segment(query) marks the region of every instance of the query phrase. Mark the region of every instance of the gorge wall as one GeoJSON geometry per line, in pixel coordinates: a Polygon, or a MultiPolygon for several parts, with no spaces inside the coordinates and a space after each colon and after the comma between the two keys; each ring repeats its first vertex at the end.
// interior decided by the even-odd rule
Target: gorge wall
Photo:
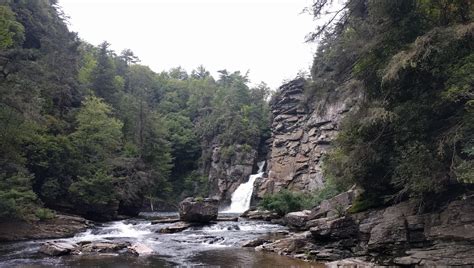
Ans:
{"type": "Polygon", "coordinates": [[[261,199],[264,195],[277,192],[284,188],[294,191],[311,191],[322,187],[324,180],[322,172],[322,158],[330,147],[339,130],[342,120],[346,114],[357,108],[357,104],[362,100],[361,85],[352,79],[330,92],[323,92],[310,102],[305,94],[305,87],[311,86],[305,79],[301,78],[287,83],[280,87],[271,104],[272,116],[272,134],[269,147],[267,172],[268,176],[262,180],[258,182],[256,196],[261,199]]]}
{"type": "Polygon", "coordinates": [[[257,151],[247,146],[239,145],[232,146],[232,153],[220,146],[213,147],[208,179],[210,187],[209,192],[210,196],[221,200],[221,205],[227,205],[231,198],[232,193],[234,192],[241,183],[245,182],[247,178],[251,175],[257,156],[257,151]]]}

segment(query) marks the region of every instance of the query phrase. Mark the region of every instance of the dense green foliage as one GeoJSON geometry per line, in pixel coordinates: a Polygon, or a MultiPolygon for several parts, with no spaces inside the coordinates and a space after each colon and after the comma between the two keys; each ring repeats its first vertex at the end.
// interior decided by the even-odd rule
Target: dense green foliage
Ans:
{"type": "Polygon", "coordinates": [[[281,191],[271,195],[264,196],[264,198],[260,201],[259,205],[261,208],[275,212],[282,216],[290,212],[299,211],[305,209],[311,209],[317,206],[324,200],[331,198],[335,196],[343,190],[331,180],[327,180],[324,187],[322,189],[316,190],[310,193],[305,193],[293,192],[285,189],[281,191]]]}
{"type": "MultiPolygon", "coordinates": [[[[359,109],[348,116],[343,124],[334,149],[325,162],[326,176],[333,179],[337,184],[347,186],[355,183],[365,190],[364,200],[360,200],[360,207],[366,208],[389,201],[396,201],[409,197],[425,197],[442,192],[453,184],[474,182],[474,156],[473,152],[474,130],[474,90],[474,27],[472,20],[474,9],[471,1],[459,0],[436,1],[432,0],[385,1],[381,0],[348,0],[334,22],[321,28],[312,37],[322,39],[320,48],[315,58],[312,73],[314,84],[308,95],[312,98],[349,90],[361,90],[364,94],[364,99],[359,109]]],[[[314,10],[317,16],[328,7],[321,7],[329,1],[315,1],[314,10]]]]}
{"type": "Polygon", "coordinates": [[[109,219],[120,213],[134,215],[144,205],[144,199],[173,201],[189,194],[207,195],[207,175],[212,147],[217,144],[225,146],[239,144],[256,148],[268,133],[268,107],[266,101],[268,89],[264,84],[250,89],[247,77],[238,72],[221,71],[216,81],[202,65],[189,74],[180,67],[161,73],[155,73],[146,66],[140,65],[137,57],[128,49],[117,55],[106,41],[97,48],[78,39],[75,33],[69,32],[55,0],[21,1],[0,0],[0,209],[0,219],[12,217],[48,219],[52,214],[42,206],[79,213],[94,219],[109,219]]]}

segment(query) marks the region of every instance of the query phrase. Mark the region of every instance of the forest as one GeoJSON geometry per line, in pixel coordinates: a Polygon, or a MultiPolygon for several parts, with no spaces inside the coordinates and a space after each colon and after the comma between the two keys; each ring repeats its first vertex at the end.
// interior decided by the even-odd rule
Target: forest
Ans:
{"type": "Polygon", "coordinates": [[[63,14],[55,1],[7,1],[0,2],[0,32],[2,37],[0,45],[0,129],[0,218],[12,218],[26,219],[52,217],[50,209],[81,214],[94,219],[113,219],[117,214],[137,215],[145,201],[161,200],[174,202],[188,195],[207,196],[207,171],[209,167],[211,145],[217,143],[229,148],[238,144],[256,148],[269,134],[269,111],[267,101],[269,89],[264,83],[251,88],[246,74],[221,70],[216,80],[202,65],[189,73],[179,67],[160,73],[155,73],[148,66],[140,65],[140,61],[129,48],[119,53],[111,50],[109,43],[105,42],[96,47],[78,38],[77,34],[69,31],[63,14]]]}
{"type": "MultiPolygon", "coordinates": [[[[271,136],[270,90],[264,83],[252,88],[246,74],[224,70],[215,79],[202,65],[188,73],[181,66],[158,74],[142,64],[130,49],[115,53],[107,42],[94,46],[78,38],[77,34],[68,30],[65,17],[56,1],[18,1],[2,0],[1,5],[0,81],[1,95],[0,218],[39,218],[51,216],[49,209],[75,212],[95,219],[113,219],[117,214],[134,215],[147,203],[158,200],[174,203],[187,196],[207,196],[211,151],[216,144],[223,146],[228,158],[232,158],[235,145],[257,149],[271,136]]],[[[307,42],[319,42],[306,92],[306,105],[310,107],[353,83],[363,88],[364,100],[359,109],[345,119],[333,148],[323,161],[327,188],[309,194],[310,201],[299,201],[309,207],[355,185],[366,191],[353,211],[399,202],[408,198],[436,196],[455,187],[465,187],[474,181],[474,106],[473,98],[474,70],[472,22],[473,6],[469,0],[409,0],[405,1],[347,0],[340,10],[331,10],[333,1],[316,0],[308,11],[317,19],[329,15],[329,20],[307,36],[307,42]]],[[[262,204],[273,202],[270,197],[262,204]]]]}

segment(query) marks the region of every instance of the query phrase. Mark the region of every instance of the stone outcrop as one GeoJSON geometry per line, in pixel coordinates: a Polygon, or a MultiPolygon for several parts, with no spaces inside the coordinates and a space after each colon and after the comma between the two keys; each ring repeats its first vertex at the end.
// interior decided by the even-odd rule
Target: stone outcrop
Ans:
{"type": "Polygon", "coordinates": [[[257,154],[257,150],[241,145],[233,145],[231,152],[227,152],[228,148],[223,148],[219,146],[214,147],[212,151],[212,160],[209,172],[209,186],[210,196],[221,200],[225,205],[225,201],[229,201],[233,192],[237,189],[237,187],[247,179],[252,173],[257,154]]]}
{"type": "Polygon", "coordinates": [[[203,198],[195,198],[189,197],[180,202],[179,207],[179,215],[181,221],[189,222],[206,223],[216,220],[218,215],[218,208],[219,202],[217,199],[209,198],[201,199],[203,198]]]}
{"type": "Polygon", "coordinates": [[[131,244],[130,242],[120,241],[83,241],[76,243],[64,241],[49,241],[42,244],[39,249],[40,253],[51,256],[74,255],[96,255],[113,253],[114,254],[129,254],[137,256],[148,255],[153,253],[153,249],[144,244],[139,243],[131,244]]]}
{"type": "Polygon", "coordinates": [[[57,238],[68,237],[72,236],[79,232],[83,231],[92,225],[89,221],[81,217],[61,214],[57,214],[53,219],[42,221],[33,221],[29,222],[15,221],[6,221],[0,222],[0,242],[35,239],[57,238]]]}
{"type": "MultiPolygon", "coordinates": [[[[390,265],[474,265],[474,195],[459,197],[455,200],[449,202],[436,211],[423,213],[419,212],[419,202],[415,200],[406,201],[393,206],[342,216],[323,214],[312,214],[308,216],[306,212],[302,213],[308,219],[302,233],[292,234],[285,238],[259,246],[258,249],[303,258],[322,261],[334,261],[353,257],[356,262],[367,261],[390,265]]],[[[333,206],[336,200],[330,200],[333,206]]]]}
{"type": "Polygon", "coordinates": [[[361,100],[360,85],[351,80],[320,99],[314,104],[305,104],[305,79],[298,79],[281,86],[271,106],[273,116],[272,127],[272,138],[267,170],[268,177],[259,182],[257,197],[262,198],[265,194],[277,192],[283,188],[298,191],[311,191],[319,188],[323,185],[324,179],[322,175],[321,159],[328,150],[339,129],[342,118],[349,112],[357,107],[357,103],[361,100]]]}

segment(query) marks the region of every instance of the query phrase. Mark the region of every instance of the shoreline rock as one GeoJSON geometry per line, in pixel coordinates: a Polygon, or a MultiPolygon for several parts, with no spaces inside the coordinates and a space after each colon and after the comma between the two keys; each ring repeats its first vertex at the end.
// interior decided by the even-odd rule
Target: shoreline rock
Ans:
{"type": "Polygon", "coordinates": [[[332,267],[349,265],[354,260],[354,266],[360,261],[382,265],[405,265],[409,266],[420,265],[474,265],[474,196],[462,196],[457,199],[449,202],[437,211],[418,214],[418,203],[414,199],[390,206],[338,217],[328,213],[323,213],[326,217],[313,219],[307,216],[307,212],[292,214],[301,216],[307,220],[305,227],[301,227],[302,232],[289,234],[287,237],[255,247],[257,251],[266,251],[313,261],[329,261],[332,267]]]}
{"type": "Polygon", "coordinates": [[[43,221],[25,222],[27,221],[14,221],[0,222],[0,242],[8,242],[25,240],[36,239],[49,239],[71,237],[75,235],[76,233],[81,232],[92,226],[92,223],[88,220],[79,216],[66,215],[57,213],[54,219],[43,221]]]}

